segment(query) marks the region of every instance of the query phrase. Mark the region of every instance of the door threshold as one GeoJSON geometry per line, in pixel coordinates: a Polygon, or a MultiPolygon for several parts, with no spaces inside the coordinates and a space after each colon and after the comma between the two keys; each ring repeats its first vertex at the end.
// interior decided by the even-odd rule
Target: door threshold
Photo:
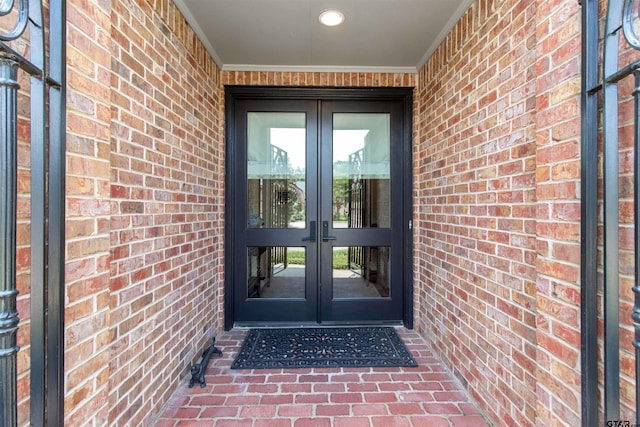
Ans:
{"type": "Polygon", "coordinates": [[[356,327],[379,326],[400,326],[404,327],[404,323],[400,320],[398,321],[370,321],[348,322],[325,322],[321,323],[313,322],[237,322],[234,324],[232,329],[245,329],[288,328],[292,329],[299,328],[309,328],[313,327],[320,328],[356,327]]]}

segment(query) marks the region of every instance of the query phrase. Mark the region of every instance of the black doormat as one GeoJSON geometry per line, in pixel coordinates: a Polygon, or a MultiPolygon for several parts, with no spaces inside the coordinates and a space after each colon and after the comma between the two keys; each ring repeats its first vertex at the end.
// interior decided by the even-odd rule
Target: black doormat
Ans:
{"type": "Polygon", "coordinates": [[[313,328],[291,329],[250,329],[238,354],[230,369],[314,368],[347,367],[414,367],[418,365],[393,327],[350,327],[348,328],[313,328]]]}

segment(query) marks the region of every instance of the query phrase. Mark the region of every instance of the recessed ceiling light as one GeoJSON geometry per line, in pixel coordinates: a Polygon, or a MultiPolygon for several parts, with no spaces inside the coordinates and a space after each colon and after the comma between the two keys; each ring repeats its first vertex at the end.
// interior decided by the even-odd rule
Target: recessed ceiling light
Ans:
{"type": "Polygon", "coordinates": [[[340,11],[336,10],[330,10],[325,11],[321,13],[319,17],[319,21],[324,25],[329,26],[336,26],[341,24],[345,20],[344,15],[340,11]]]}

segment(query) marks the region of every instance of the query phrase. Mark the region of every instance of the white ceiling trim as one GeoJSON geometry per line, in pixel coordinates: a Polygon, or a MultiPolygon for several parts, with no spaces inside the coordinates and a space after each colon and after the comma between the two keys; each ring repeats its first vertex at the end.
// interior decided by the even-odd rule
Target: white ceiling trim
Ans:
{"type": "Polygon", "coordinates": [[[364,66],[322,66],[268,65],[242,64],[225,64],[220,68],[224,71],[250,71],[273,72],[340,72],[363,73],[384,73],[407,74],[416,74],[418,70],[414,67],[386,67],[364,66]]]}
{"type": "Polygon", "coordinates": [[[456,10],[456,11],[447,22],[432,44],[429,47],[416,66],[416,70],[420,70],[425,64],[438,47],[444,40],[464,14],[474,2],[474,0],[463,0],[460,5],[456,10]]]}

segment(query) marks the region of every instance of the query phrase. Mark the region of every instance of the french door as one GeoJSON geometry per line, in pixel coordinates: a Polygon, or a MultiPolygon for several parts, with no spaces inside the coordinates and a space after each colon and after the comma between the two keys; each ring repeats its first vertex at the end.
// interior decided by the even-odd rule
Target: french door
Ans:
{"type": "Polygon", "coordinates": [[[226,305],[235,324],[315,323],[365,323],[402,322],[406,317],[407,292],[406,281],[407,236],[410,225],[406,218],[406,137],[405,103],[397,100],[318,99],[237,99],[232,104],[233,115],[227,148],[231,150],[227,184],[228,204],[228,244],[227,255],[232,258],[226,264],[233,281],[225,287],[232,295],[232,304],[226,305]]]}

